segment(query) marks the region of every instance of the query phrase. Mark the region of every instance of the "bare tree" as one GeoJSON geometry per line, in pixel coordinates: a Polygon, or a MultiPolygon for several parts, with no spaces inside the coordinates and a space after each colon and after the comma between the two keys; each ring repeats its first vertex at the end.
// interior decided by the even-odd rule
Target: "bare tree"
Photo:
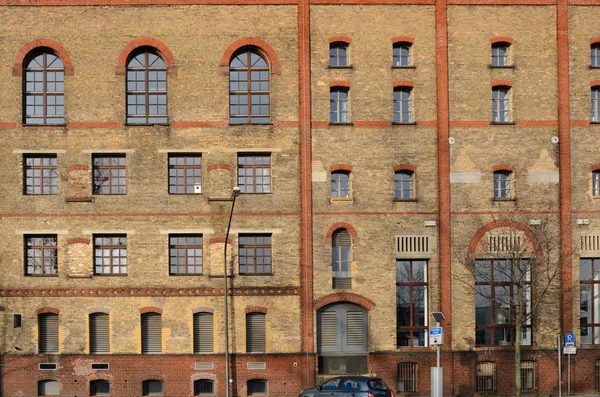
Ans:
{"type": "Polygon", "coordinates": [[[560,230],[556,216],[546,215],[529,225],[528,218],[510,214],[501,214],[488,224],[476,247],[469,247],[469,252],[459,260],[468,271],[468,277],[464,274],[455,276],[461,283],[471,289],[475,296],[476,336],[476,346],[514,346],[514,392],[516,397],[520,397],[523,389],[521,367],[521,346],[532,344],[532,318],[539,314],[540,306],[550,295],[560,290],[561,265],[564,259],[560,252],[560,230]]]}

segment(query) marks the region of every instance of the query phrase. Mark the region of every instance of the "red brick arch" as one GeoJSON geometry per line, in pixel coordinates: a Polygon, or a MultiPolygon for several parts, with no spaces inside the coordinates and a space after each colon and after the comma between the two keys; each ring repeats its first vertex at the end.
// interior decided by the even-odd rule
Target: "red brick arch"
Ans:
{"type": "Polygon", "coordinates": [[[342,43],[351,44],[352,40],[350,37],[346,36],[334,36],[329,38],[329,44],[338,42],[342,43]]]}
{"type": "Polygon", "coordinates": [[[416,167],[412,165],[408,164],[399,164],[395,166],[394,167],[394,172],[401,171],[407,171],[416,172],[416,167]]]}
{"type": "Polygon", "coordinates": [[[69,245],[78,244],[82,244],[89,245],[91,241],[89,238],[72,238],[67,240],[67,244],[69,245]]]}
{"type": "Polygon", "coordinates": [[[245,308],[245,312],[248,313],[262,313],[266,314],[268,310],[268,309],[264,307],[254,306],[249,306],[245,308]]]}
{"type": "Polygon", "coordinates": [[[514,40],[515,39],[505,36],[498,36],[491,38],[490,41],[493,44],[500,43],[504,43],[513,44],[514,40]]]}
{"type": "Polygon", "coordinates": [[[513,86],[513,82],[509,80],[495,80],[490,82],[492,87],[497,87],[504,86],[511,87],[513,86]]]}
{"type": "Polygon", "coordinates": [[[54,314],[59,314],[59,309],[55,308],[46,307],[44,308],[39,308],[37,311],[37,315],[49,313],[54,314]]]}
{"type": "Polygon", "coordinates": [[[110,309],[106,308],[92,308],[88,309],[88,314],[101,313],[108,314],[110,313],[110,309]]]}
{"type": "Polygon", "coordinates": [[[53,40],[47,39],[38,39],[30,42],[21,49],[17,55],[13,67],[13,76],[22,76],[23,70],[23,63],[27,55],[34,49],[43,47],[52,49],[60,58],[64,66],[65,76],[74,76],[74,69],[71,58],[66,49],[59,43],[53,40]]]}
{"type": "Polygon", "coordinates": [[[352,172],[353,167],[351,165],[347,164],[335,164],[330,166],[330,172],[341,171],[352,172]]]}
{"type": "Polygon", "coordinates": [[[481,227],[474,235],[469,244],[467,252],[467,258],[473,258],[477,253],[477,249],[480,242],[487,232],[500,228],[512,228],[524,232],[528,239],[535,247],[539,247],[538,241],[535,235],[529,227],[519,222],[509,219],[497,219],[481,227]]]}
{"type": "Polygon", "coordinates": [[[162,309],[157,307],[142,307],[144,308],[140,308],[139,310],[141,314],[150,313],[155,313],[162,314],[162,309]]]}
{"type": "Polygon", "coordinates": [[[515,171],[515,167],[509,164],[499,164],[492,166],[492,171],[509,171],[513,172],[515,171]]]}
{"type": "Polygon", "coordinates": [[[206,307],[197,307],[199,308],[194,308],[192,309],[192,313],[196,314],[197,313],[209,313],[214,314],[214,308],[206,307]]]}
{"type": "Polygon", "coordinates": [[[364,308],[368,311],[372,310],[375,307],[375,303],[367,298],[353,293],[343,292],[335,293],[324,296],[318,299],[313,302],[313,306],[314,310],[318,310],[332,303],[341,302],[347,302],[354,303],[364,308]]]}
{"type": "Polygon", "coordinates": [[[598,36],[590,38],[589,42],[591,43],[589,44],[593,44],[600,43],[600,36],[598,36]]]}
{"type": "Polygon", "coordinates": [[[392,42],[393,44],[400,43],[408,43],[413,44],[415,40],[415,38],[414,37],[406,36],[397,36],[392,38],[392,42]]]}
{"type": "Polygon", "coordinates": [[[590,87],[595,87],[600,86],[600,80],[595,80],[590,82],[590,87]]]}
{"type": "Polygon", "coordinates": [[[358,236],[356,231],[354,227],[348,223],[344,222],[339,222],[331,226],[326,235],[326,244],[331,245],[332,241],[332,236],[335,231],[342,228],[347,230],[351,237],[354,244],[358,243],[358,236]]]}
{"type": "Polygon", "coordinates": [[[394,88],[401,87],[409,87],[413,88],[415,87],[415,83],[413,81],[403,80],[399,80],[392,83],[394,88]]]}
{"type": "Polygon", "coordinates": [[[141,38],[134,40],[125,46],[119,55],[116,68],[116,75],[125,75],[126,63],[128,58],[131,53],[138,48],[143,47],[150,47],[155,48],[165,61],[167,65],[167,74],[173,76],[177,76],[177,68],[174,56],[169,48],[161,41],[151,38],[141,38]]]}
{"type": "Polygon", "coordinates": [[[240,49],[247,46],[256,47],[265,55],[270,65],[272,74],[281,74],[281,67],[275,51],[267,42],[258,38],[250,37],[245,37],[235,41],[228,46],[222,56],[221,63],[219,68],[221,74],[229,74],[229,64],[234,53],[240,49]]]}
{"type": "Polygon", "coordinates": [[[339,87],[350,88],[352,84],[351,82],[343,80],[334,80],[336,81],[331,81],[329,84],[330,87],[339,87]]]}
{"type": "Polygon", "coordinates": [[[592,171],[596,171],[600,170],[600,163],[598,164],[594,164],[591,168],[592,171]]]}

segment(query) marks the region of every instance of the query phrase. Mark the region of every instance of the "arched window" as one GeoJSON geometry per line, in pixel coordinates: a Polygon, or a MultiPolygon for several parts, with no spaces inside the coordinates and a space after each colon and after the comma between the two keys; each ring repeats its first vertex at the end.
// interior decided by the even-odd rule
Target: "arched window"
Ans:
{"type": "Polygon", "coordinates": [[[350,172],[346,171],[333,171],[331,174],[331,199],[347,199],[351,198],[350,172]]]}
{"type": "Polygon", "coordinates": [[[269,65],[265,58],[254,48],[244,48],[235,54],[230,61],[229,70],[230,84],[229,88],[230,94],[230,124],[264,124],[270,122],[269,73],[270,75],[269,65]]]}
{"type": "Polygon", "coordinates": [[[154,49],[146,48],[132,54],[127,64],[127,123],[137,125],[165,124],[168,122],[167,113],[167,67],[165,61],[154,49]]]}
{"type": "Polygon", "coordinates": [[[39,380],[38,383],[38,396],[60,396],[60,383],[55,380],[39,380]]]}
{"type": "Polygon", "coordinates": [[[144,397],[149,396],[164,396],[164,388],[163,381],[159,380],[146,380],[142,382],[143,395],[144,397]]]}
{"type": "Polygon", "coordinates": [[[212,380],[206,379],[202,379],[194,381],[194,396],[213,396],[214,394],[214,383],[212,380]]]}
{"type": "Polygon", "coordinates": [[[247,396],[268,396],[268,381],[263,379],[251,379],[247,381],[247,396]]]}
{"type": "Polygon", "coordinates": [[[64,67],[63,63],[59,57],[47,49],[42,49],[31,54],[25,64],[25,74],[23,91],[24,97],[24,124],[31,125],[59,125],[65,123],[64,114],[64,67]]]}
{"type": "Polygon", "coordinates": [[[90,396],[110,396],[111,394],[110,381],[106,380],[95,380],[90,382],[90,396]]]}
{"type": "Polygon", "coordinates": [[[348,289],[352,288],[351,269],[351,237],[346,229],[337,229],[332,236],[332,289],[348,289]]]}

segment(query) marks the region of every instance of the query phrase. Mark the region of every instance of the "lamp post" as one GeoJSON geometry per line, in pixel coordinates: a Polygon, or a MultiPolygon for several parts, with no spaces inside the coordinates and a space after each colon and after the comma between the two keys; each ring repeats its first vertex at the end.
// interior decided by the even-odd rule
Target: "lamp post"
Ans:
{"type": "Polygon", "coordinates": [[[224,312],[225,334],[225,366],[226,388],[226,397],[230,397],[229,353],[229,344],[228,329],[229,325],[228,316],[228,282],[227,259],[227,246],[235,203],[236,198],[241,192],[240,188],[237,186],[232,189],[232,202],[228,224],[224,244],[224,312]]]}

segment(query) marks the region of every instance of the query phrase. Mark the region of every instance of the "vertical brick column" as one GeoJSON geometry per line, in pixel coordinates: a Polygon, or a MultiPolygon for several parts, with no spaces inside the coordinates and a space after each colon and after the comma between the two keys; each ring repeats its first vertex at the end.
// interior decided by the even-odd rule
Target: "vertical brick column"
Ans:
{"type": "Polygon", "coordinates": [[[558,101],[559,149],[560,197],[560,244],[562,259],[561,277],[562,281],[561,322],[562,332],[572,332],[573,325],[572,262],[571,186],[570,115],[569,92],[569,59],[568,14],[568,0],[557,0],[557,33],[558,101]]]}
{"type": "Polygon", "coordinates": [[[313,330],[313,292],[312,209],[312,184],[311,118],[311,82],[310,75],[311,71],[310,54],[310,0],[298,0],[298,29],[299,97],[299,142],[300,162],[301,238],[301,310],[302,332],[301,347],[304,359],[302,363],[302,385],[305,387],[314,385],[315,379],[314,337],[313,330]]]}

